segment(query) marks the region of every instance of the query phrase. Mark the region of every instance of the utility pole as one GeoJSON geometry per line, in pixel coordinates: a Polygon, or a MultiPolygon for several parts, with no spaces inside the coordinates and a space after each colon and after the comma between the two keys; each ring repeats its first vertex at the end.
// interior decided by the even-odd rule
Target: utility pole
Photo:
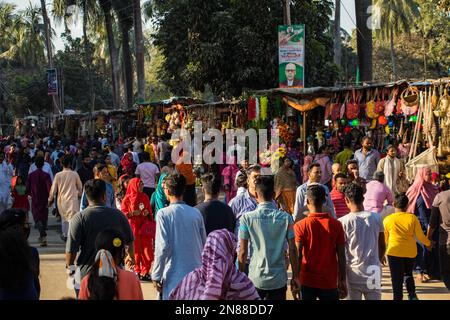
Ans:
{"type": "Polygon", "coordinates": [[[283,6],[284,24],[287,25],[291,25],[291,21],[290,6],[290,0],[283,0],[283,6]]]}

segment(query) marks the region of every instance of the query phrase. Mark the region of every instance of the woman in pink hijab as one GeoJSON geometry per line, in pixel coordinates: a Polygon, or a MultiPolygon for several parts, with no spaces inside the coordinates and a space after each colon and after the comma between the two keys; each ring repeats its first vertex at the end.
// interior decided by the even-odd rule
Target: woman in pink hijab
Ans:
{"type": "MultiPolygon", "coordinates": [[[[432,170],[428,167],[423,167],[418,170],[413,184],[408,190],[406,194],[409,199],[408,212],[413,213],[419,218],[424,233],[426,233],[429,225],[431,213],[431,207],[436,196],[439,192],[439,188],[432,183],[432,170]]],[[[437,253],[435,248],[430,252],[418,246],[417,265],[420,270],[421,278],[421,282],[426,282],[432,278],[435,278],[440,276],[438,268],[439,264],[435,261],[437,258],[437,253]]]]}

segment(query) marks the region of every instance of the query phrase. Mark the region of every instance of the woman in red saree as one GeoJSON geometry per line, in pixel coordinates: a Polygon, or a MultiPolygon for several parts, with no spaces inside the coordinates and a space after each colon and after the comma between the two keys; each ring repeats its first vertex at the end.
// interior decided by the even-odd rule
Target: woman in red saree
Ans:
{"type": "Polygon", "coordinates": [[[129,183],[126,194],[122,202],[121,208],[123,213],[127,216],[135,238],[134,244],[135,260],[136,262],[134,270],[141,280],[147,281],[151,281],[150,275],[151,271],[151,267],[154,259],[154,243],[156,227],[156,224],[154,220],[149,198],[143,191],[144,186],[142,181],[138,178],[132,178],[129,183]]]}
{"type": "Polygon", "coordinates": [[[126,174],[130,176],[134,176],[135,172],[136,166],[133,160],[133,156],[131,152],[127,152],[123,157],[121,161],[122,173],[122,174],[126,174]]]}

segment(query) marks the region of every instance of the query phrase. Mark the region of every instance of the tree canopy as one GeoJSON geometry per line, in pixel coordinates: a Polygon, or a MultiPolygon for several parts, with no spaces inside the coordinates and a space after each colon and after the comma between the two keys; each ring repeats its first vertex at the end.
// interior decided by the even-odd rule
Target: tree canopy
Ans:
{"type": "MultiPolygon", "coordinates": [[[[147,14],[152,17],[157,28],[154,35],[155,43],[166,59],[160,75],[162,80],[175,94],[184,95],[193,90],[204,91],[205,85],[210,85],[215,95],[224,97],[239,96],[244,88],[255,89],[270,88],[278,86],[278,57],[277,26],[283,24],[283,13],[281,2],[277,0],[240,1],[236,0],[203,1],[199,0],[169,0],[167,1],[153,1],[151,8],[146,10],[147,14]]],[[[332,85],[338,76],[338,68],[333,63],[333,44],[330,29],[331,25],[329,18],[333,6],[332,1],[291,1],[291,15],[293,24],[306,24],[305,86],[332,85]]]]}

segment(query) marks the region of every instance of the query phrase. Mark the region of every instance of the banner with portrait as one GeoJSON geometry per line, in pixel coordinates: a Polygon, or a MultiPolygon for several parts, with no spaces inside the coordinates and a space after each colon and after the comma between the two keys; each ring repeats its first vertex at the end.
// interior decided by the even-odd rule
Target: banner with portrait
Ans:
{"type": "Polygon", "coordinates": [[[57,73],[56,69],[47,69],[47,82],[48,92],[47,90],[48,95],[57,95],[58,93],[57,73]]]}
{"type": "Polygon", "coordinates": [[[279,88],[304,88],[304,76],[305,46],[305,25],[280,25],[278,28],[279,54],[279,88]]]}

